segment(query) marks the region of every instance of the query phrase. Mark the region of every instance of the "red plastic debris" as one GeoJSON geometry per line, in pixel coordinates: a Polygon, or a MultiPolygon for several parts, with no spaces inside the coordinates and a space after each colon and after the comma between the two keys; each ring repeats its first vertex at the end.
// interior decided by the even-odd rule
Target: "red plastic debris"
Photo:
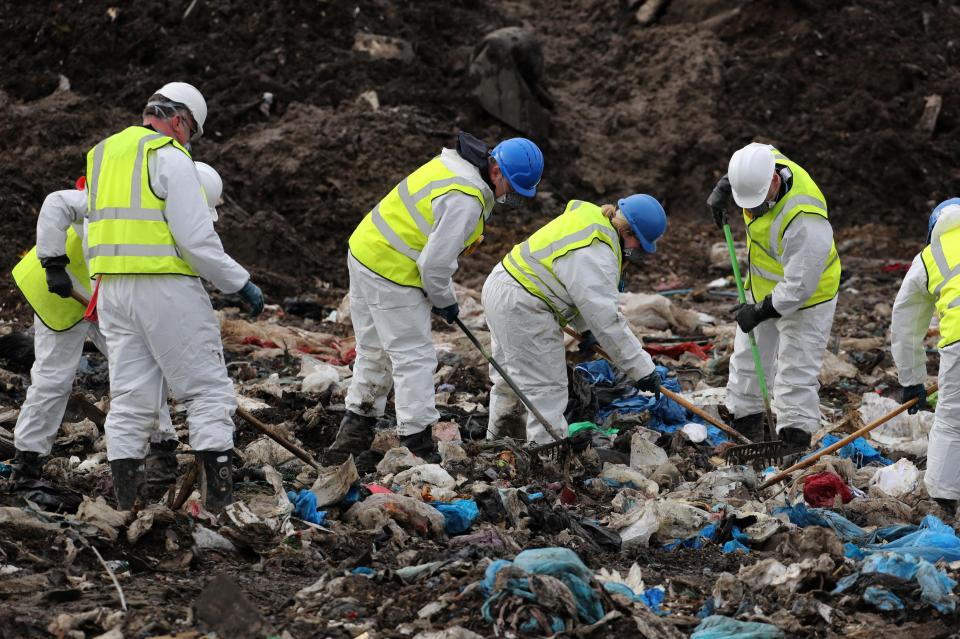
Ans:
{"type": "Polygon", "coordinates": [[[578,499],[577,494],[572,490],[568,487],[564,486],[560,493],[559,498],[560,502],[565,505],[571,505],[577,503],[578,499]]]}
{"type": "Polygon", "coordinates": [[[853,498],[853,491],[838,475],[828,472],[822,472],[805,477],[803,491],[805,501],[812,507],[828,508],[834,506],[836,496],[840,494],[843,504],[849,503],[853,498]]]}
{"type": "Polygon", "coordinates": [[[886,264],[881,268],[882,272],[887,273],[905,273],[909,271],[911,264],[906,262],[894,262],[892,263],[886,264]]]}
{"type": "Polygon", "coordinates": [[[382,493],[389,494],[393,492],[390,489],[374,483],[368,483],[363,486],[368,489],[372,494],[382,493]]]}
{"type": "Polygon", "coordinates": [[[253,336],[248,336],[243,339],[241,343],[245,345],[254,345],[263,348],[280,348],[278,344],[270,340],[266,340],[253,336]]]}
{"type": "Polygon", "coordinates": [[[708,352],[713,348],[712,344],[701,345],[695,342],[683,342],[667,345],[644,343],[644,350],[653,355],[658,355],[670,357],[677,360],[683,353],[688,352],[703,360],[709,359],[708,352]]]}

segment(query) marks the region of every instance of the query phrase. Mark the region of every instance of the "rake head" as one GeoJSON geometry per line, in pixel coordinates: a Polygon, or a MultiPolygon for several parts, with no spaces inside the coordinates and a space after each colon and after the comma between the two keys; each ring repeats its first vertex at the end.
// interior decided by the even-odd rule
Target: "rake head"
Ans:
{"type": "Polygon", "coordinates": [[[784,456],[790,452],[786,448],[781,441],[763,441],[728,448],[723,456],[728,465],[749,465],[758,470],[762,470],[770,466],[780,465],[783,461],[784,456]]]}

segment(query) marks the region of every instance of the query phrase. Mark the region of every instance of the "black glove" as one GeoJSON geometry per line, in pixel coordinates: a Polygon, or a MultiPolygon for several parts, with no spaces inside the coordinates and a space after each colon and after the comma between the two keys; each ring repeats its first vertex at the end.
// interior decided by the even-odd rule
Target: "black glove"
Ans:
{"type": "Polygon", "coordinates": [[[264,300],[263,295],[259,287],[249,281],[237,292],[241,298],[250,308],[250,316],[255,317],[263,311],[264,305],[264,300]]]}
{"type": "Polygon", "coordinates": [[[903,386],[901,392],[901,403],[905,403],[913,399],[918,399],[917,403],[912,406],[907,410],[908,414],[916,414],[922,408],[927,406],[926,395],[926,388],[921,384],[915,384],[917,385],[903,386]]]}
{"type": "Polygon", "coordinates": [[[69,263],[69,259],[66,255],[58,256],[40,259],[41,265],[45,268],[48,291],[57,295],[63,298],[69,298],[73,285],[65,267],[69,263]]]}
{"type": "Polygon", "coordinates": [[[744,333],[748,333],[762,322],[767,320],[782,317],[775,309],[772,302],[772,296],[768,296],[759,303],[755,304],[743,303],[736,305],[732,310],[735,314],[737,322],[740,328],[744,333]]]}
{"type": "Polygon", "coordinates": [[[448,324],[452,324],[459,314],[459,305],[456,303],[440,308],[435,306],[431,309],[433,313],[445,320],[448,324]]]}
{"type": "Polygon", "coordinates": [[[591,331],[588,330],[581,335],[581,340],[578,346],[579,353],[583,355],[590,355],[593,351],[593,347],[597,344],[597,340],[591,331]]]}
{"type": "Polygon", "coordinates": [[[732,192],[728,176],[724,175],[717,183],[707,200],[707,204],[711,210],[716,225],[721,231],[727,222],[726,213],[727,205],[732,192]]]}
{"type": "Polygon", "coordinates": [[[660,390],[660,376],[655,370],[654,372],[645,377],[642,378],[634,383],[635,388],[641,391],[652,393],[655,395],[655,399],[659,401],[661,395],[660,390]]]}

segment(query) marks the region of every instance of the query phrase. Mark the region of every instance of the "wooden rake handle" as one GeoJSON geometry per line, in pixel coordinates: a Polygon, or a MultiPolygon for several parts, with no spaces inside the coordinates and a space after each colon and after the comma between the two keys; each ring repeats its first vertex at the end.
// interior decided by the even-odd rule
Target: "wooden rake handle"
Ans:
{"type": "MultiPolygon", "coordinates": [[[[789,467],[765,481],[759,486],[761,490],[776,484],[785,479],[797,471],[811,466],[822,457],[836,451],[871,431],[912,407],[919,401],[915,398],[901,405],[889,413],[877,419],[837,442],[813,454],[809,457],[789,467]]],[[[935,382],[927,391],[927,396],[937,391],[939,385],[935,382]]]]}

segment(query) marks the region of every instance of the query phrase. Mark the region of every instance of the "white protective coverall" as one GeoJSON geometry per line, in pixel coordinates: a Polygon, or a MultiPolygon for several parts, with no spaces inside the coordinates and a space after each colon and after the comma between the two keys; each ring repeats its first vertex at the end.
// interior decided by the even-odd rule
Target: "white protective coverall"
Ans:
{"type": "MultiPolygon", "coordinates": [[[[783,253],[780,258],[784,273],[784,281],[777,284],[772,292],[774,308],[782,317],[761,322],[753,331],[760,354],[767,385],[773,396],[773,409],[777,416],[777,432],[788,426],[814,434],[819,427],[820,410],[818,377],[833,322],[837,298],[806,309],[800,308],[816,290],[833,243],[833,231],[828,220],[818,215],[801,214],[789,225],[782,239],[783,253]]],[[[748,336],[737,327],[733,353],[730,360],[726,405],[736,419],[763,412],[763,401],[748,336]]],[[[759,302],[749,292],[748,300],[759,302]]]]}
{"type": "MultiPolygon", "coordinates": [[[[525,289],[498,263],[484,283],[482,301],[491,338],[492,357],[504,368],[521,390],[551,424],[565,436],[568,429],[564,416],[568,395],[563,333],[557,318],[545,302],[525,289]]],[[[555,275],[580,313],[573,326],[580,332],[592,331],[599,344],[613,358],[613,363],[635,381],[654,372],[655,365],[637,337],[632,332],[618,306],[618,286],[620,275],[615,254],[605,243],[595,242],[585,247],[569,252],[552,263],[555,275]]],[[[488,439],[501,436],[501,427],[520,401],[499,374],[491,367],[490,374],[493,384],[490,393],[488,439]]],[[[528,411],[526,418],[527,441],[543,444],[555,441],[535,416],[528,411]]]]}
{"type": "MultiPolygon", "coordinates": [[[[930,433],[927,455],[927,468],[924,478],[928,494],[934,498],[955,500],[960,499],[960,341],[940,349],[940,362],[938,378],[939,389],[934,424],[930,433]]],[[[927,358],[923,342],[935,309],[936,297],[929,293],[927,272],[921,256],[917,255],[903,281],[893,307],[891,322],[891,349],[901,385],[908,386],[926,383],[926,368],[927,358]]],[[[960,225],[960,206],[947,206],[933,229],[933,235],[937,236],[960,225]]]]}
{"type": "MultiPolygon", "coordinates": [[[[401,286],[367,269],[348,252],[349,290],[350,312],[356,340],[356,356],[351,383],[345,402],[347,409],[362,416],[382,417],[391,385],[395,387],[395,405],[398,434],[404,437],[418,433],[440,420],[436,409],[433,377],[438,364],[431,331],[431,306],[442,308],[456,303],[452,277],[458,267],[458,258],[484,210],[476,198],[458,191],[451,191],[435,199],[432,205],[435,224],[417,261],[423,289],[401,286]]],[[[480,171],[454,150],[444,148],[440,157],[451,170],[481,182],[480,171]]]]}
{"type": "MultiPolygon", "coordinates": [[[[31,370],[31,382],[14,430],[15,447],[19,450],[50,454],[68,402],[85,341],[88,337],[102,353],[107,354],[106,342],[96,324],[82,321],[66,331],[53,331],[35,316],[34,325],[34,339],[35,361],[31,370]]],[[[65,254],[65,244],[52,241],[58,234],[57,225],[68,219],[81,239],[85,239],[83,219],[87,210],[87,197],[84,190],[64,190],[49,194],[42,205],[38,219],[38,237],[44,240],[38,246],[38,257],[55,257],[65,254]]],[[[160,442],[177,438],[165,401],[154,419],[151,441],[160,442]]]]}
{"type": "MultiPolygon", "coordinates": [[[[177,275],[105,275],[101,281],[97,306],[100,328],[107,342],[111,393],[111,405],[105,426],[109,461],[126,458],[143,459],[147,452],[152,417],[166,401],[164,378],[176,400],[186,405],[191,449],[198,451],[223,451],[232,449],[234,426],[231,417],[236,407],[233,385],[226,372],[218,321],[200,278],[177,275]]],[[[182,258],[202,277],[225,293],[235,293],[249,280],[249,273],[224,252],[204,197],[193,160],[169,144],[148,154],[148,173],[152,191],[165,202],[164,215],[182,258]]]]}

